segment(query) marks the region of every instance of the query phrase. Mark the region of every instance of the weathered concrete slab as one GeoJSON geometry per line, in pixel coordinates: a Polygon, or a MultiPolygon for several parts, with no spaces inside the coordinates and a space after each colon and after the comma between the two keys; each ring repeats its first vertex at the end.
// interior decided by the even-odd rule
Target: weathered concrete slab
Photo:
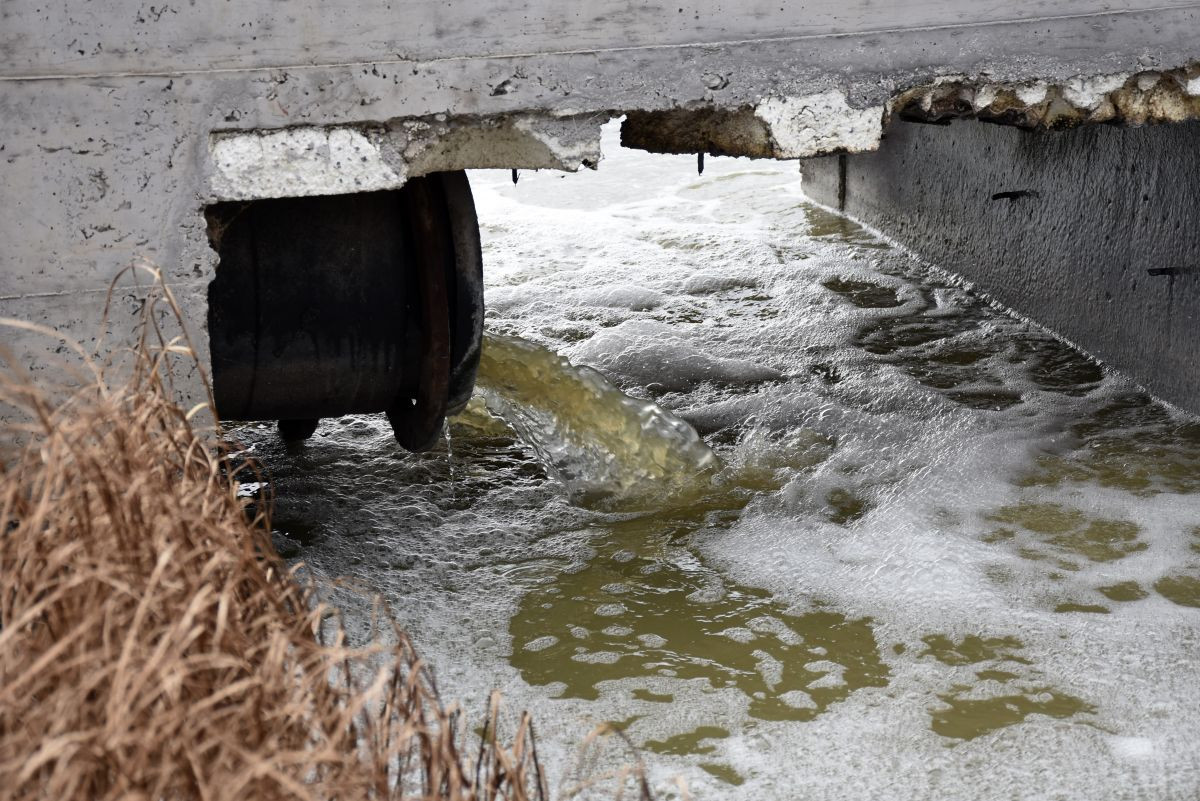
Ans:
{"type": "Polygon", "coordinates": [[[1163,398],[1200,413],[1200,209],[1200,123],[1123,128],[1098,125],[1065,132],[1026,132],[1014,128],[960,121],[944,127],[895,121],[889,126],[879,152],[817,159],[802,164],[806,194],[886,233],[933,263],[966,277],[1002,303],[1024,313],[1132,377],[1163,398]]]}
{"type": "Polygon", "coordinates": [[[863,37],[892,58],[904,50],[889,41],[891,36],[904,31],[942,32],[949,40],[963,42],[982,29],[993,28],[989,51],[962,53],[968,59],[989,58],[1012,44],[1014,26],[1030,23],[1040,38],[1065,21],[1089,40],[1059,49],[1102,51],[1103,40],[1151,49],[1171,34],[1160,29],[1136,42],[1108,36],[1113,20],[1196,8],[1185,0],[1129,0],[1117,6],[1103,0],[1075,0],[1069,4],[1042,0],[1013,0],[1001,4],[979,0],[915,0],[884,4],[869,0],[816,0],[802,4],[781,4],[775,0],[686,0],[634,3],[623,0],[494,2],[448,3],[443,0],[297,0],[212,4],[150,4],[137,0],[53,4],[11,0],[3,10],[0,38],[0,71],[11,76],[198,72],[391,61],[395,62],[484,57],[515,58],[534,54],[728,46],[756,42],[810,42],[838,37],[863,37]]]}
{"type": "MultiPolygon", "coordinates": [[[[1185,118],[1195,114],[1200,88],[1200,2],[1133,0],[1116,9],[1101,0],[989,2],[830,0],[788,5],[764,0],[629,3],[625,0],[446,3],[442,0],[307,0],[149,5],[131,0],[53,4],[8,0],[0,9],[0,264],[0,315],[23,317],[72,297],[69,329],[86,338],[112,275],[138,257],[160,265],[180,290],[202,298],[216,266],[205,234],[203,207],[218,200],[333,193],[395,186],[417,174],[470,167],[578,168],[597,164],[600,125],[615,114],[630,113],[627,142],[654,150],[697,150],[785,158],[874,149],[890,113],[1007,115],[1023,103],[1017,124],[1185,118]]],[[[193,327],[202,332],[203,309],[189,309],[193,327]]]]}

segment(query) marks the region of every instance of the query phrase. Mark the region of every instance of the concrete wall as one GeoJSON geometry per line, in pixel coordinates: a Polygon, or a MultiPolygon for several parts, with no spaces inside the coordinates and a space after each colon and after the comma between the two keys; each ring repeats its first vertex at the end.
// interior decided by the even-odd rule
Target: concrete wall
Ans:
{"type": "Polygon", "coordinates": [[[887,128],[881,148],[874,153],[816,159],[802,164],[806,194],[887,233],[937,265],[965,276],[998,300],[1040,322],[1135,379],[1161,397],[1200,413],[1200,123],[1125,128],[1098,126],[1062,132],[1031,132],[963,120],[942,127],[895,121],[887,128]]]}
{"type": "MultiPolygon", "coordinates": [[[[745,153],[789,158],[874,148],[894,100],[912,109],[941,98],[944,86],[965,87],[976,106],[1004,113],[1015,104],[1048,121],[1064,107],[1091,119],[1179,118],[1200,113],[1200,5],[1176,0],[1130,0],[1119,10],[1100,0],[986,2],[982,0],[819,0],[797,5],[765,0],[576,1],[570,0],[288,0],[151,4],[130,0],[55,3],[5,0],[0,15],[0,314],[48,323],[86,340],[93,335],[112,275],[138,257],[161,266],[182,298],[203,351],[204,297],[216,265],[204,233],[203,207],[216,200],[334,193],[399,186],[410,176],[445,169],[494,166],[577,169],[599,161],[599,125],[625,111],[693,115],[674,119],[674,134],[643,146],[731,152],[729,142],[741,142],[745,153]],[[689,135],[703,122],[713,141],[689,135]]],[[[118,335],[131,327],[140,290],[119,292],[113,327],[118,335]]],[[[42,366],[53,349],[6,332],[32,366],[42,366]]]]}

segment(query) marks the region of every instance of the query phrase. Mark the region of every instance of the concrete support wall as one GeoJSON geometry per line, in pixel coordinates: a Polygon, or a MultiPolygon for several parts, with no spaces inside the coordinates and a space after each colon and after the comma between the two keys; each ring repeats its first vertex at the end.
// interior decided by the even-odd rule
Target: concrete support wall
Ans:
{"type": "Polygon", "coordinates": [[[1125,128],[1098,126],[1060,132],[1030,132],[972,121],[958,121],[942,126],[893,121],[876,153],[824,157],[802,163],[806,194],[884,232],[933,263],[964,276],[998,300],[1054,330],[1171,402],[1200,413],[1200,124],[1188,123],[1125,128]]]}

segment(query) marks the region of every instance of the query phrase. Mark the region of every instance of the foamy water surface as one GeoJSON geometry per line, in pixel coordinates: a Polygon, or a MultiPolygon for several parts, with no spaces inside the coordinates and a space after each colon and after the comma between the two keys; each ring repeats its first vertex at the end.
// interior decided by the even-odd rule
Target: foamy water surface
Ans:
{"type": "MultiPolygon", "coordinates": [[[[547,444],[522,439],[476,404],[452,426],[448,446],[424,456],[401,453],[381,417],[326,421],[309,445],[289,454],[264,426],[243,432],[274,477],[280,544],[322,576],[349,575],[386,596],[436,671],[443,693],[481,712],[491,687],[536,716],[541,756],[559,779],[592,725],[615,722],[644,753],[656,789],[669,798],[679,775],[697,797],[764,799],[1194,799],[1200,789],[1200,423],[1174,412],[1034,327],[1013,319],[870,233],[806,201],[795,164],[712,158],[698,178],[694,159],[622,151],[609,130],[605,160],[594,174],[523,173],[515,187],[506,172],[471,175],[484,240],[489,332],[500,338],[480,385],[510,383],[509,398],[549,398],[525,407],[534,425],[559,411],[578,436],[589,424],[626,439],[642,419],[680,439],[671,451],[638,445],[645,461],[635,503],[599,498],[586,475],[546,461],[547,444]],[[614,423],[608,402],[578,400],[592,379],[549,357],[525,373],[503,365],[535,345],[593,369],[634,399],[614,423]],[[708,450],[659,406],[691,424],[717,456],[698,485],[675,479],[708,450]]],[[[337,593],[351,611],[364,608],[351,592],[337,593]]]]}

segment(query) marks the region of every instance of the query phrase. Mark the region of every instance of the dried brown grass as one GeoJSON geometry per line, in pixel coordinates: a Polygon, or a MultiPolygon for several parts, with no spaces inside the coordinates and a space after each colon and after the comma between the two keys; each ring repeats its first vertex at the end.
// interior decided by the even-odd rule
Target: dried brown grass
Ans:
{"type": "Polygon", "coordinates": [[[394,630],[368,647],[350,647],[338,620],[288,568],[273,550],[265,511],[252,512],[230,477],[238,469],[213,441],[172,399],[171,362],[190,358],[186,340],[167,338],[155,322],[174,302],[160,286],[162,303],[147,302],[141,339],[113,386],[92,359],[75,388],[39,386],[12,359],[0,373],[0,400],[7,421],[0,430],[0,566],[0,796],[16,799],[515,799],[543,799],[546,795],[529,716],[522,716],[503,745],[496,735],[500,707],[493,702],[483,738],[466,745],[465,725],[454,707],[442,703],[430,674],[403,633],[394,630]]]}

